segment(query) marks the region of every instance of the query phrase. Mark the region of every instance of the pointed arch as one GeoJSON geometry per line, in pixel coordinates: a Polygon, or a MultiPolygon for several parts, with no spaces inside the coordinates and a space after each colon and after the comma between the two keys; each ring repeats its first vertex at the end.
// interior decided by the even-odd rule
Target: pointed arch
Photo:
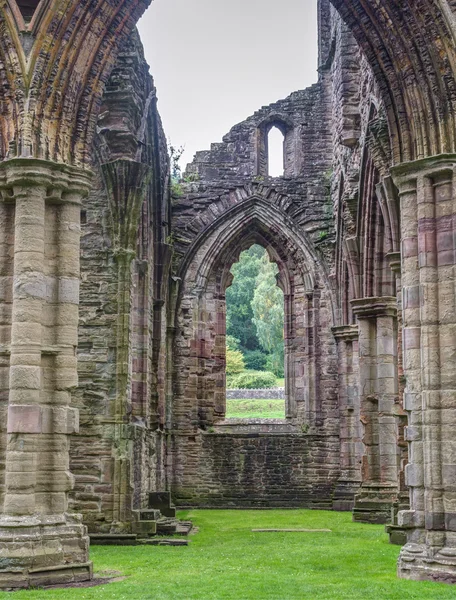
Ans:
{"type": "Polygon", "coordinates": [[[74,2],[70,0],[42,0],[37,6],[30,23],[26,24],[15,0],[8,0],[0,5],[0,23],[8,35],[0,41],[0,56],[9,80],[14,84],[11,102],[21,102],[20,109],[16,111],[18,118],[6,132],[5,148],[14,140],[15,146],[15,155],[39,158],[81,166],[90,165],[91,144],[104,87],[122,43],[131,32],[150,0],[134,0],[130,2],[116,0],[85,2],[74,2]],[[25,28],[34,40],[26,59],[19,35],[25,28]]]}
{"type": "Polygon", "coordinates": [[[446,0],[421,0],[399,3],[394,0],[377,1],[373,0],[330,0],[352,32],[367,58],[379,87],[386,108],[395,164],[443,153],[456,151],[455,131],[456,87],[456,47],[454,43],[454,12],[446,0]]]}
{"type": "Polygon", "coordinates": [[[286,213],[264,197],[253,195],[235,205],[212,221],[196,238],[182,263],[178,274],[181,282],[176,306],[175,325],[175,394],[176,424],[179,428],[194,427],[208,428],[225,414],[225,291],[231,281],[230,270],[242,251],[256,243],[262,245],[279,267],[279,282],[284,293],[285,317],[286,415],[294,423],[305,423],[312,428],[318,428],[323,419],[324,396],[319,389],[322,355],[330,352],[334,342],[331,331],[334,322],[333,297],[326,271],[311,242],[286,213]]]}

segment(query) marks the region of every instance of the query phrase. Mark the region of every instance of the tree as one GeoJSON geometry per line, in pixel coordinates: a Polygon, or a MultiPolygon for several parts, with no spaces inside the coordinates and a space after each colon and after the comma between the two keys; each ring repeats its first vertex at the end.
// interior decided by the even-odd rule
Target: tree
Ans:
{"type": "Polygon", "coordinates": [[[226,371],[227,375],[232,375],[240,373],[245,370],[245,365],[244,358],[242,352],[237,350],[233,350],[227,347],[226,352],[226,371]]]}
{"type": "Polygon", "coordinates": [[[233,283],[227,290],[226,294],[227,312],[227,335],[231,336],[239,340],[241,349],[250,350],[260,349],[260,345],[256,328],[253,322],[253,314],[252,303],[255,291],[256,279],[260,271],[262,265],[261,260],[266,251],[260,245],[253,245],[247,250],[241,253],[238,263],[234,264],[231,270],[233,277],[233,283]]]}
{"type": "Polygon", "coordinates": [[[270,365],[276,375],[282,376],[284,368],[284,305],[283,292],[277,287],[276,276],[278,269],[276,264],[270,262],[267,253],[261,258],[261,267],[256,279],[256,285],[252,302],[253,322],[256,328],[258,339],[262,348],[270,355],[270,365]]]}

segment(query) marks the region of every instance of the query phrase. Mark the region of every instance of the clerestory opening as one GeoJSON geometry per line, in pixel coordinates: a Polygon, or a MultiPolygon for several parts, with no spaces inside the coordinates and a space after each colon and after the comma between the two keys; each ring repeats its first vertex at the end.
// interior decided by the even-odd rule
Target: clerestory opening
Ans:
{"type": "Polygon", "coordinates": [[[266,249],[258,244],[254,244],[241,253],[238,262],[231,267],[231,283],[226,292],[226,417],[241,419],[285,419],[284,324],[284,295],[278,284],[279,267],[272,261],[266,249]]]}
{"type": "Polygon", "coordinates": [[[271,177],[283,177],[285,168],[285,151],[284,153],[285,138],[284,134],[277,126],[273,126],[269,131],[267,138],[268,175],[271,177]]]}

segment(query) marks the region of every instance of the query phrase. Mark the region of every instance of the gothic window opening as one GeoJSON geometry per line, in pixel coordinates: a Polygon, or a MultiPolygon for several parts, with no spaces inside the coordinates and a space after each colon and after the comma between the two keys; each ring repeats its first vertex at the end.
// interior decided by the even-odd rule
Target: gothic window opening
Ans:
{"type": "Polygon", "coordinates": [[[247,250],[241,253],[238,261],[231,269],[232,281],[226,292],[226,418],[263,419],[285,419],[284,324],[284,295],[278,284],[279,267],[270,258],[266,249],[255,243],[247,250]]]}
{"type": "Polygon", "coordinates": [[[276,126],[272,126],[268,134],[267,141],[268,167],[268,175],[271,177],[284,177],[284,153],[285,137],[281,130],[276,126]]]}

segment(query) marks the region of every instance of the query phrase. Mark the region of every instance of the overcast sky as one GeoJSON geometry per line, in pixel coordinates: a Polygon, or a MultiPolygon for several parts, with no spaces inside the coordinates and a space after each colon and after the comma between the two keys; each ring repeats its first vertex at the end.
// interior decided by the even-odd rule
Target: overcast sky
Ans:
{"type": "Polygon", "coordinates": [[[211,142],[217,142],[237,123],[242,121],[258,109],[288,95],[293,91],[307,87],[316,81],[317,52],[316,15],[316,0],[194,0],[154,0],[139,24],[147,58],[158,89],[159,107],[166,133],[174,146],[185,145],[186,150],[181,166],[190,161],[197,150],[209,149],[211,142]]]}

